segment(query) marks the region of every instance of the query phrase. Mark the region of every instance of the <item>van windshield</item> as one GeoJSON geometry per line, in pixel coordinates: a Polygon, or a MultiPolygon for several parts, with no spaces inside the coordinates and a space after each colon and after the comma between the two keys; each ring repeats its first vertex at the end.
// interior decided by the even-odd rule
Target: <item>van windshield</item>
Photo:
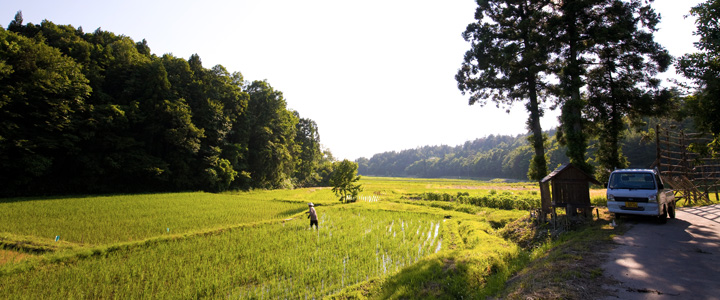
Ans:
{"type": "Polygon", "coordinates": [[[655,190],[655,183],[653,178],[653,174],[647,173],[613,173],[609,181],[608,188],[613,189],[644,189],[655,190]]]}

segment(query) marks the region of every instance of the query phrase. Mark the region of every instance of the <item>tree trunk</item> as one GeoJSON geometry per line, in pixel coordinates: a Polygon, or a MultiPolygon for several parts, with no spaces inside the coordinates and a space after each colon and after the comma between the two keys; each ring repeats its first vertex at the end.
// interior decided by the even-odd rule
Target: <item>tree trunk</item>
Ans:
{"type": "Polygon", "coordinates": [[[545,222],[547,219],[547,215],[552,213],[552,201],[548,182],[541,182],[539,183],[541,194],[541,222],[545,222]]]}
{"type": "MultiPolygon", "coordinates": [[[[568,42],[568,58],[569,62],[566,68],[569,78],[570,99],[565,102],[562,111],[563,130],[565,134],[567,145],[567,150],[566,155],[574,165],[586,172],[591,173],[590,167],[585,161],[585,156],[587,149],[587,140],[583,132],[582,115],[583,102],[580,96],[580,90],[582,86],[582,81],[580,75],[581,66],[578,60],[578,36],[576,8],[572,7],[564,7],[567,14],[565,21],[567,26],[568,42]]],[[[573,5],[573,1],[568,1],[566,5],[573,5]]]]}
{"type": "Polygon", "coordinates": [[[532,142],[535,154],[532,159],[530,170],[531,179],[540,181],[542,179],[547,175],[547,164],[544,152],[544,140],[540,120],[541,115],[536,88],[535,86],[536,82],[535,78],[530,78],[529,81],[530,88],[529,101],[527,108],[530,114],[529,121],[529,128],[533,135],[532,142]]]}

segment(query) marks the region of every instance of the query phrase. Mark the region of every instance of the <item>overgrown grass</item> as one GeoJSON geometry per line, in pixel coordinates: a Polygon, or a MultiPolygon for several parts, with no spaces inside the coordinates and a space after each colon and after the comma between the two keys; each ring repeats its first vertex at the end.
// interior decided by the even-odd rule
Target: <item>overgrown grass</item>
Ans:
{"type": "Polygon", "coordinates": [[[539,195],[536,191],[526,192],[519,192],[503,191],[499,193],[496,190],[492,189],[485,194],[472,195],[468,192],[459,192],[454,195],[446,193],[440,193],[428,192],[415,195],[409,195],[409,199],[418,198],[424,200],[436,201],[457,202],[463,204],[468,204],[474,206],[510,210],[514,209],[523,210],[539,209],[541,200],[539,195]]]}
{"type": "Polygon", "coordinates": [[[380,299],[408,299],[423,298],[446,299],[481,299],[495,294],[504,288],[505,281],[524,264],[516,262],[524,259],[522,251],[512,243],[491,234],[492,230],[487,223],[466,219],[460,220],[450,220],[444,222],[443,240],[447,242],[446,250],[430,256],[385,279],[377,279],[355,285],[332,297],[334,299],[355,299],[359,298],[380,299]]]}
{"type": "Polygon", "coordinates": [[[602,270],[600,266],[604,260],[604,255],[612,246],[612,238],[625,232],[626,228],[619,223],[617,228],[610,225],[611,216],[606,208],[601,210],[600,218],[574,226],[569,230],[557,231],[549,224],[539,227],[530,225],[530,221],[526,218],[520,219],[509,225],[501,231],[502,235],[524,247],[529,251],[530,259],[529,265],[512,278],[499,296],[504,299],[593,299],[607,295],[602,286],[606,278],[602,277],[602,270]]]}

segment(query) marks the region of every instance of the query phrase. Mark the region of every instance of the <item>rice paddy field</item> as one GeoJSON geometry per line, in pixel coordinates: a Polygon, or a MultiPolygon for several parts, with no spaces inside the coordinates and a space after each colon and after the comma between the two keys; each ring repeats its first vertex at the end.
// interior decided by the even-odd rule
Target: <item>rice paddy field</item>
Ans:
{"type": "Polygon", "coordinates": [[[4,299],[193,298],[270,299],[366,298],[388,299],[409,298],[474,298],[494,295],[502,288],[507,278],[527,261],[528,255],[516,245],[499,237],[495,232],[505,224],[528,214],[526,210],[489,208],[466,203],[418,199],[418,195],[464,193],[472,197],[492,195],[531,197],[535,187],[530,183],[511,183],[442,179],[370,178],[361,179],[364,189],[358,202],[342,204],[328,188],[241,192],[214,194],[198,192],[188,193],[47,198],[0,198],[0,298],[4,299]],[[319,229],[309,228],[307,202],[315,203],[319,218],[319,229]]]}

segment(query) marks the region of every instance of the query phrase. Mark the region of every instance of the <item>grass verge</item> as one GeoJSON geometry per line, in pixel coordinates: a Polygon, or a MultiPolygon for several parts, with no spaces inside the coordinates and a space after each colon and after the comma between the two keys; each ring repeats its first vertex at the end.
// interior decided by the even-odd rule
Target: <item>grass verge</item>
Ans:
{"type": "Polygon", "coordinates": [[[609,292],[603,289],[603,285],[612,283],[609,279],[603,276],[603,271],[601,267],[610,249],[614,246],[613,237],[617,235],[621,235],[627,230],[626,226],[621,225],[614,227],[610,225],[611,217],[607,210],[601,208],[599,220],[596,215],[592,221],[588,221],[579,225],[574,225],[569,231],[554,230],[550,224],[538,227],[532,226],[527,218],[520,219],[510,224],[499,233],[505,237],[514,241],[529,251],[531,260],[527,267],[513,276],[507,283],[506,287],[498,296],[504,299],[596,299],[606,296],[609,292]]]}
{"type": "Polygon", "coordinates": [[[525,252],[516,245],[497,236],[487,222],[480,222],[470,219],[458,219],[452,218],[444,221],[443,241],[449,249],[427,257],[416,263],[404,268],[397,273],[384,279],[372,279],[347,288],[339,293],[328,297],[332,299],[483,299],[496,294],[503,289],[508,278],[528,262],[525,252]]]}

